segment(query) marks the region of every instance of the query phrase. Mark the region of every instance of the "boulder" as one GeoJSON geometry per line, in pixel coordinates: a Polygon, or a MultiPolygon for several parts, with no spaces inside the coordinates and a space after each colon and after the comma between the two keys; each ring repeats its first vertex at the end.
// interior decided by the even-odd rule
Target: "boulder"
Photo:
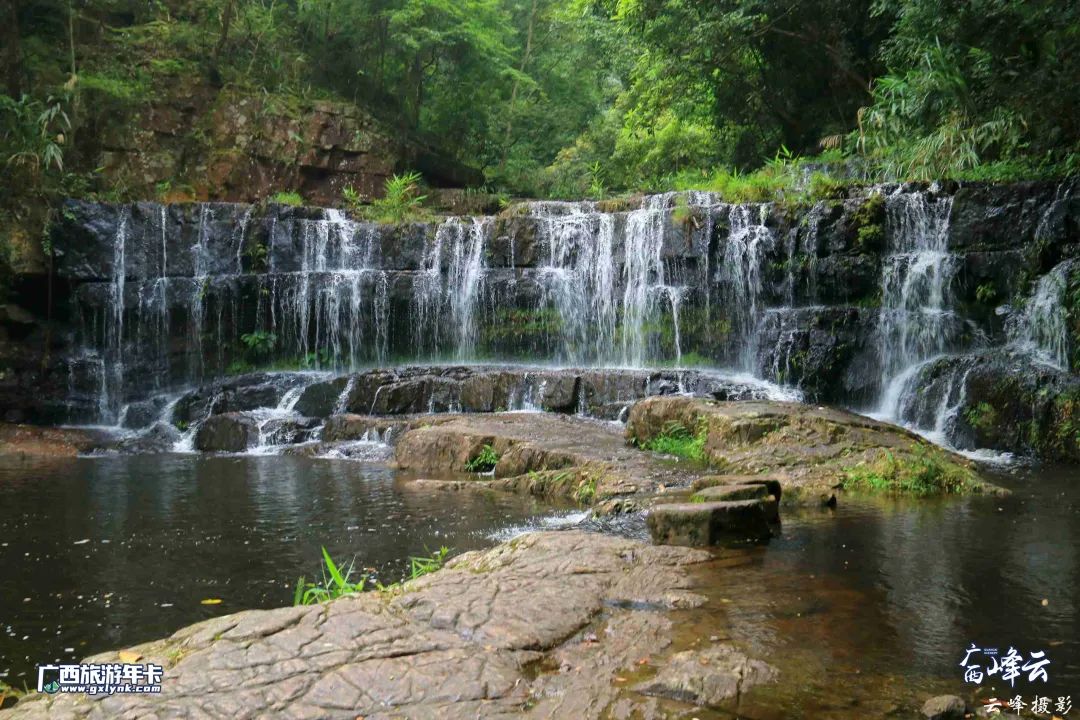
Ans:
{"type": "Polygon", "coordinates": [[[710,502],[766,499],[771,497],[765,484],[755,484],[753,485],[717,485],[704,488],[695,493],[692,497],[692,502],[710,502]]]}
{"type": "Polygon", "coordinates": [[[921,710],[921,714],[930,720],[961,720],[965,717],[966,709],[966,703],[959,697],[952,695],[943,695],[931,698],[925,702],[921,710]]]}
{"type": "Polygon", "coordinates": [[[309,417],[328,417],[336,411],[342,394],[349,382],[349,377],[340,377],[332,380],[314,383],[305,388],[293,409],[302,415],[309,417]]]}
{"type": "Polygon", "coordinates": [[[903,420],[923,426],[933,426],[935,416],[943,401],[956,407],[953,422],[947,429],[952,443],[964,449],[983,448],[1032,455],[1043,459],[1070,462],[1080,462],[1080,438],[1074,430],[1080,426],[1080,375],[1035,362],[1022,354],[998,353],[945,358],[926,364],[915,380],[921,392],[910,394],[901,411],[903,420]]]}
{"type": "MultiPolygon", "coordinates": [[[[626,429],[627,442],[645,447],[677,425],[703,435],[702,460],[730,475],[741,474],[761,479],[769,475],[784,474],[784,502],[828,501],[837,489],[915,494],[919,495],[986,492],[1006,494],[1004,490],[981,480],[972,461],[935,445],[908,430],[842,410],[787,402],[747,401],[721,403],[686,397],[646,398],[632,407],[626,429]]],[[[715,481],[710,484],[733,484],[715,481]]]]}
{"type": "Polygon", "coordinates": [[[725,540],[748,539],[757,541],[766,540],[772,535],[770,524],[776,516],[776,500],[762,499],[661,504],[652,509],[646,520],[653,541],[658,544],[698,547],[719,544],[725,540]]]}
{"type": "Polygon", "coordinates": [[[261,429],[262,439],[266,444],[277,445],[297,444],[307,442],[314,438],[321,424],[320,419],[300,417],[302,418],[274,418],[264,423],[261,429]]]}
{"type": "Polygon", "coordinates": [[[73,457],[81,453],[89,452],[107,444],[108,436],[102,432],[70,428],[50,428],[28,425],[0,423],[0,455],[26,455],[60,457],[73,457]]]}
{"type": "Polygon", "coordinates": [[[126,454],[153,454],[170,452],[181,438],[181,434],[179,430],[169,423],[159,422],[137,435],[129,438],[122,439],[114,446],[117,451],[126,454]]]}
{"type": "Polygon", "coordinates": [[[782,484],[788,481],[787,475],[712,475],[696,478],[692,484],[692,489],[697,491],[716,486],[764,486],[767,493],[779,501],[782,496],[782,484]]]}
{"type": "Polygon", "coordinates": [[[577,408],[577,393],[578,379],[575,373],[543,373],[538,375],[540,392],[540,404],[543,410],[551,412],[574,412],[577,408]]]}
{"type": "Polygon", "coordinates": [[[241,413],[228,413],[209,417],[198,429],[195,436],[194,445],[198,450],[206,452],[241,452],[255,445],[259,438],[259,429],[254,419],[241,413]]]}
{"type": "Polygon", "coordinates": [[[325,424],[320,435],[320,439],[326,442],[334,442],[364,440],[395,437],[408,424],[404,421],[352,414],[343,414],[330,417],[325,424]]]}
{"type": "Polygon", "coordinates": [[[732,699],[736,706],[740,697],[755,686],[776,681],[778,674],[776,669],[766,663],[749,657],[729,644],[719,644],[704,650],[693,650],[676,653],[668,659],[654,678],[638,684],[633,688],[638,692],[648,695],[665,697],[706,707],[726,707],[732,699]]]}

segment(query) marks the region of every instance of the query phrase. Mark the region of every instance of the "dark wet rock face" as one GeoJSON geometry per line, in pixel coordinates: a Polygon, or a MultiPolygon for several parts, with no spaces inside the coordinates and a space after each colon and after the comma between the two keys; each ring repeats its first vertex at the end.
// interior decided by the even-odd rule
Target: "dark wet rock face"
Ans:
{"type": "Polygon", "coordinates": [[[907,421],[927,426],[943,424],[958,445],[965,448],[985,448],[1070,462],[1080,462],[1080,438],[1075,431],[1080,425],[1080,376],[1043,364],[1030,365],[1021,358],[999,353],[937,360],[925,366],[913,381],[925,389],[902,407],[902,417],[907,421]],[[942,418],[942,407],[948,410],[942,418]]]}
{"type": "Polygon", "coordinates": [[[195,436],[194,447],[205,452],[241,452],[255,445],[259,437],[259,429],[254,419],[240,413],[228,413],[210,417],[200,426],[195,436]]]}
{"type": "Polygon", "coordinates": [[[647,523],[651,535],[655,543],[699,547],[719,544],[725,540],[743,540],[760,541],[768,539],[772,535],[770,524],[776,516],[776,500],[770,498],[744,499],[702,500],[689,503],[668,503],[656,505],[648,514],[647,523]]]}

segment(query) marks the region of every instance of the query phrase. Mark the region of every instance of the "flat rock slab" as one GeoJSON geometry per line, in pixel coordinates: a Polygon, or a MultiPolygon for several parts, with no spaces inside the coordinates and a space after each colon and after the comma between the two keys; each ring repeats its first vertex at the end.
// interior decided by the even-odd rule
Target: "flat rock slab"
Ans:
{"type": "Polygon", "coordinates": [[[654,542],[661,544],[700,547],[718,544],[725,540],[738,539],[763,540],[771,537],[770,523],[775,522],[776,514],[776,502],[771,497],[767,499],[659,504],[653,507],[647,517],[647,525],[654,542]]]}
{"type": "Polygon", "coordinates": [[[88,452],[103,446],[113,438],[105,432],[72,428],[57,428],[18,424],[0,423],[0,456],[21,456],[73,457],[81,453],[88,452]]]}
{"type": "MultiPolygon", "coordinates": [[[[640,657],[660,655],[670,644],[671,623],[662,609],[697,607],[704,599],[689,590],[688,566],[708,559],[706,552],[684,548],[650,546],[634,540],[579,532],[547,532],[523,536],[490,550],[461,555],[440,571],[407,584],[403,591],[391,594],[367,593],[313,606],[247,611],[191,625],[166,638],[124,651],[165,667],[160,695],[31,695],[0,715],[3,720],[34,718],[227,718],[234,720],[260,717],[353,718],[603,717],[613,702],[649,703],[639,694],[628,699],[616,678],[631,671],[640,657]],[[536,674],[537,665],[565,667],[565,671],[536,674]]],[[[709,702],[726,689],[698,691],[699,702],[709,702]]],[[[86,662],[117,662],[120,654],[109,651],[86,662]]],[[[681,659],[668,674],[679,679],[688,675],[681,659]]],[[[731,672],[719,659],[709,671],[731,672]]],[[[698,681],[663,680],[673,687],[698,681]]],[[[701,688],[718,684],[706,678],[701,688]]]]}
{"type": "Polygon", "coordinates": [[[620,426],[577,417],[538,413],[500,413],[430,416],[413,419],[395,444],[395,459],[400,468],[417,474],[435,476],[464,472],[469,461],[477,457],[485,445],[489,445],[500,455],[491,480],[475,475],[469,480],[446,478],[457,485],[464,482],[483,483],[486,487],[545,495],[574,495],[584,482],[594,485],[593,498],[650,493],[663,486],[686,485],[697,475],[696,470],[644,453],[626,445],[620,426]]]}
{"type": "MultiPolygon", "coordinates": [[[[784,502],[829,501],[838,489],[859,488],[920,494],[956,492],[1006,492],[979,479],[970,460],[939,447],[905,429],[845,411],[796,403],[751,400],[719,402],[687,397],[655,397],[636,403],[630,411],[626,432],[628,439],[641,445],[661,436],[674,424],[705,434],[703,453],[708,463],[726,475],[783,476],[784,502]]],[[[721,479],[718,484],[732,484],[721,479]]]]}
{"type": "Polygon", "coordinates": [[[737,707],[740,696],[754,686],[775,681],[778,672],[771,666],[761,661],[750,658],[730,645],[724,644],[698,651],[687,651],[674,654],[655,677],[636,686],[636,690],[645,694],[662,696],[710,707],[737,707]]]}

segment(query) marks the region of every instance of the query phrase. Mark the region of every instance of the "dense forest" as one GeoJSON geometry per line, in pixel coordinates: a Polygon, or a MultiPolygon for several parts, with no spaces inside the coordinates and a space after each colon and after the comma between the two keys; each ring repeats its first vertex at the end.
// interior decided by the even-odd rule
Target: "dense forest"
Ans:
{"type": "Polygon", "coordinates": [[[96,166],[105,124],[121,122],[157,95],[194,93],[193,87],[234,88],[293,108],[321,99],[356,103],[402,132],[421,137],[482,172],[486,190],[537,197],[595,197],[618,191],[700,188],[769,192],[781,169],[802,162],[841,164],[846,175],[866,179],[1012,179],[1068,175],[1077,169],[1080,128],[1076,111],[1080,67],[1080,5],[1062,0],[417,0],[8,0],[2,26],[0,154],[8,181],[0,219],[6,226],[37,204],[69,194],[124,199],[137,193],[105,177],[96,166]]]}

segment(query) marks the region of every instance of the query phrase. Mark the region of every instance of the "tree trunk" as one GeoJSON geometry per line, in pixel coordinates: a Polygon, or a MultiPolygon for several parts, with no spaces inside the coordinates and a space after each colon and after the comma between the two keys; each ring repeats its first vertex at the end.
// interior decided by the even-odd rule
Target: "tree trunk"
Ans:
{"type": "Polygon", "coordinates": [[[224,9],[222,17],[222,27],[220,36],[218,42],[215,47],[213,58],[215,66],[224,47],[227,43],[236,0],[228,0],[224,9]]]}
{"type": "Polygon", "coordinates": [[[504,172],[510,149],[510,139],[512,134],[513,114],[519,90],[520,74],[523,74],[530,58],[533,38],[535,18],[538,4],[537,0],[532,0],[531,8],[527,25],[526,45],[524,50],[519,68],[519,76],[515,77],[508,109],[506,128],[504,134],[503,149],[498,171],[500,175],[504,172]]]}
{"type": "Polygon", "coordinates": [[[19,0],[10,0],[8,18],[4,34],[5,38],[3,44],[6,49],[4,62],[5,68],[5,79],[7,94],[17,100],[21,95],[22,75],[19,18],[19,0]]]}

